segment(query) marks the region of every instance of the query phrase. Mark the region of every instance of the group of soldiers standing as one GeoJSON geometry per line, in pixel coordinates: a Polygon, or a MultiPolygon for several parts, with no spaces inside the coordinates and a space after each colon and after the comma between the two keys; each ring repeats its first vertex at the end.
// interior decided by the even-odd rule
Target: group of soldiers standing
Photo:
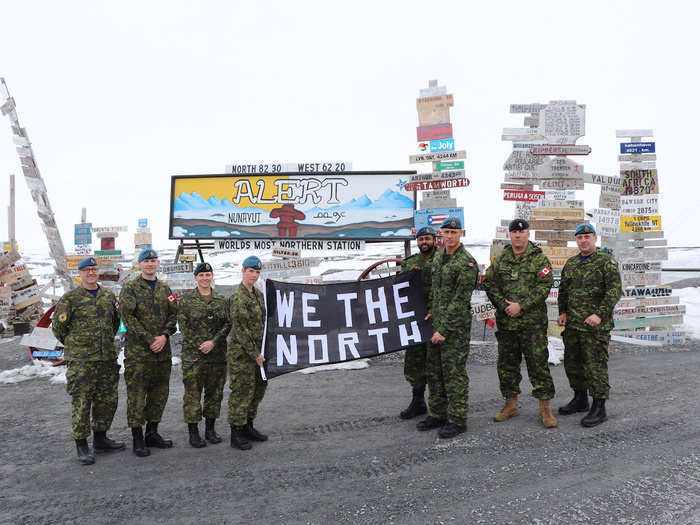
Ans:
{"type": "Polygon", "coordinates": [[[173,442],[160,436],[158,427],[168,399],[172,359],[169,340],[179,326],[183,336],[182,367],[184,389],[183,404],[184,419],[188,426],[190,446],[198,448],[223,441],[215,429],[215,421],[219,416],[227,370],[229,375],[228,421],[231,427],[231,446],[243,450],[251,449],[250,441],[264,441],[268,438],[253,426],[258,406],[265,392],[266,382],[262,380],[260,368],[264,360],[260,352],[266,315],[263,295],[254,286],[262,268],[260,259],[254,256],[246,258],[242,265],[242,281],[228,300],[211,288],[213,272],[209,263],[202,262],[193,270],[197,288],[185,294],[179,306],[170,288],[156,277],[159,260],[156,250],[143,250],[138,257],[140,276],[124,284],[118,302],[114,294],[98,285],[98,261],[93,257],[85,257],[78,266],[81,285],[63,296],[57,304],[52,323],[54,333],[65,348],[67,390],[72,400],[72,436],[75,440],[79,462],[86,464],[95,463],[94,453],[88,445],[92,413],[93,451],[116,451],[126,449],[125,443],[112,440],[106,436],[117,408],[119,368],[114,338],[122,320],[126,329],[124,372],[127,394],[127,422],[132,432],[134,454],[140,458],[150,455],[150,448],[172,448],[173,442]],[[200,435],[198,426],[203,416],[205,420],[204,440],[200,435]]]}
{"type": "MultiPolygon", "coordinates": [[[[219,416],[227,372],[229,376],[228,422],[231,428],[231,446],[243,450],[251,449],[250,441],[268,440],[252,425],[267,385],[260,370],[265,360],[261,352],[266,316],[264,297],[255,286],[262,268],[260,258],[251,255],[242,262],[242,282],[228,299],[212,289],[213,269],[206,261],[198,264],[193,273],[198,287],[184,295],[179,305],[169,286],[155,278],[160,259],[154,250],[143,250],[137,259],[141,274],[123,286],[118,301],[112,292],[98,286],[98,261],[89,256],[77,265],[82,285],[64,295],[57,305],[52,324],[55,336],[65,345],[67,390],[72,399],[72,432],[81,464],[94,464],[94,454],[87,442],[92,425],[94,451],[125,450],[125,444],[106,437],[118,404],[119,368],[114,338],[122,319],[127,331],[124,362],[127,397],[127,422],[132,431],[134,453],[141,458],[150,455],[149,447],[170,448],[174,444],[159,434],[158,427],[168,398],[172,359],[169,340],[179,326],[182,336],[183,411],[191,447],[199,448],[223,441],[214,428],[219,416]],[[205,418],[204,440],[200,435],[198,425],[205,418]]],[[[416,232],[419,253],[403,260],[401,271],[420,270],[429,320],[434,324],[430,342],[406,349],[404,375],[414,391],[411,403],[400,415],[405,420],[428,413],[417,425],[419,431],[438,429],[439,438],[452,438],[466,431],[469,387],[466,363],[469,353],[472,293],[479,283],[478,263],[460,242],[464,231],[460,219],[449,216],[441,225],[444,249],[436,249],[434,228],[426,227],[416,232]],[[427,407],[424,399],[426,385],[429,391],[427,407]]],[[[550,262],[539,247],[529,241],[529,224],[518,218],[509,225],[511,242],[487,270],[482,283],[496,311],[498,351],[497,373],[505,405],[493,418],[499,423],[517,415],[523,356],[545,428],[558,426],[549,403],[556,393],[548,365],[546,300],[554,281],[550,262]]],[[[606,421],[605,401],[609,396],[607,361],[613,309],[622,292],[617,262],[596,248],[595,227],[584,222],[575,229],[575,240],[581,253],[568,259],[562,271],[558,297],[559,325],[564,327],[565,370],[575,397],[558,411],[560,415],[588,412],[580,424],[591,427],[606,421]],[[594,399],[589,411],[589,393],[594,399]]]]}
{"type": "MultiPolygon", "coordinates": [[[[478,283],[477,263],[459,242],[463,231],[459,218],[449,217],[440,225],[445,249],[438,250],[435,244],[435,230],[430,227],[421,228],[416,235],[419,252],[402,261],[401,271],[420,270],[429,318],[433,319],[434,333],[428,343],[406,349],[404,375],[413,390],[412,401],[399,417],[407,419],[428,413],[416,426],[421,431],[439,428],[439,438],[450,438],[466,431],[469,385],[466,362],[468,356],[471,324],[470,296],[478,283]],[[426,384],[429,389],[428,407],[424,398],[426,384]]],[[[548,319],[546,301],[554,281],[550,262],[539,247],[530,241],[529,223],[517,218],[509,224],[510,242],[486,271],[482,284],[496,311],[498,351],[497,371],[501,393],[506,405],[492,418],[499,423],[519,414],[518,400],[521,378],[521,361],[524,356],[534,398],[538,399],[542,424],[549,429],[558,425],[549,401],[554,397],[555,389],[548,363],[548,319]]],[[[612,312],[621,295],[621,281],[616,261],[596,248],[596,232],[592,224],[582,223],[575,229],[574,236],[580,253],[568,259],[561,273],[558,295],[558,325],[564,327],[562,336],[565,347],[564,368],[575,397],[569,403],[559,408],[559,415],[588,412],[580,423],[588,428],[606,421],[605,403],[610,391],[607,372],[608,348],[613,321],[612,312]],[[589,393],[594,399],[589,410],[589,393]]]]}

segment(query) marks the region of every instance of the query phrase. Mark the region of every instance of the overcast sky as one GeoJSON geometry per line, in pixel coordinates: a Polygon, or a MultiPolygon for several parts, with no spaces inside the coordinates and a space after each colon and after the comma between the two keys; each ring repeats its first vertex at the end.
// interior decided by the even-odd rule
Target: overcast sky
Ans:
{"type": "MultiPolygon", "coordinates": [[[[500,139],[502,127],[522,127],[522,115],[509,114],[509,104],[571,99],[587,105],[586,134],[578,143],[592,146],[592,155],[581,158],[587,173],[618,174],[616,128],[654,128],[657,150],[663,226],[671,246],[699,245],[696,225],[700,222],[699,185],[693,159],[697,148],[698,100],[698,6],[688,2],[427,2],[423,1],[281,2],[130,2],[14,2],[3,5],[0,39],[0,71],[16,101],[20,121],[27,129],[67,251],[73,248],[73,225],[86,205],[89,219],[95,226],[129,225],[129,234],[117,240],[117,247],[131,252],[137,218],[149,217],[156,249],[176,244],[167,240],[170,176],[177,174],[223,173],[225,165],[235,162],[352,160],[354,170],[414,169],[407,157],[417,151],[415,98],[430,79],[438,79],[456,99],[451,114],[457,149],[467,149],[466,170],[472,186],[457,192],[458,204],[464,206],[468,239],[491,239],[501,218],[513,218],[514,204],[502,202],[502,165],[512,148],[500,139]]],[[[21,248],[37,249],[46,243],[20,168],[7,116],[0,121],[0,203],[6,207],[8,174],[17,173],[17,236],[21,248]]],[[[580,193],[588,208],[597,206],[597,186],[580,193]]]]}

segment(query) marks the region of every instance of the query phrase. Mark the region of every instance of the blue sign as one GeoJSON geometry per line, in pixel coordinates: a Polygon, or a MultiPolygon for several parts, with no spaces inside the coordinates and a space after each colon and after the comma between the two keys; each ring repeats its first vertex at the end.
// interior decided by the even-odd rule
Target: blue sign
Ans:
{"type": "Polygon", "coordinates": [[[138,219],[138,227],[143,228],[147,227],[148,223],[148,219],[146,218],[141,218],[143,219],[138,219]]]}
{"type": "Polygon", "coordinates": [[[449,139],[433,140],[429,141],[430,149],[431,152],[452,151],[455,149],[454,139],[451,138],[449,139]]]}
{"type": "Polygon", "coordinates": [[[438,229],[444,220],[451,216],[455,216],[460,219],[464,226],[464,207],[457,207],[455,208],[439,208],[431,209],[415,210],[414,215],[414,226],[417,230],[426,226],[429,226],[438,229]]]}
{"type": "Polygon", "coordinates": [[[635,142],[631,143],[620,143],[620,152],[624,154],[634,154],[651,153],[655,153],[655,142],[635,142]]]}
{"type": "Polygon", "coordinates": [[[92,223],[81,223],[75,224],[74,237],[75,239],[74,244],[78,245],[81,244],[92,244],[92,223]]]}

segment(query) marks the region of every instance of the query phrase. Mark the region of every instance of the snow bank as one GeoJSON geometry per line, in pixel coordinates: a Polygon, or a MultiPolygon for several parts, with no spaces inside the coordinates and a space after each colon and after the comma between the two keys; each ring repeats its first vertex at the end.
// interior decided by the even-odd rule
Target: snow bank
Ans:
{"type": "Polygon", "coordinates": [[[686,305],[686,313],[684,317],[683,331],[684,330],[688,338],[700,339],[700,288],[696,287],[674,289],[673,294],[680,297],[680,303],[686,305]]]}
{"type": "Polygon", "coordinates": [[[48,377],[51,383],[66,383],[66,366],[52,366],[51,363],[35,360],[28,365],[18,368],[0,372],[0,383],[11,384],[22,382],[31,379],[39,377],[48,377]]]}

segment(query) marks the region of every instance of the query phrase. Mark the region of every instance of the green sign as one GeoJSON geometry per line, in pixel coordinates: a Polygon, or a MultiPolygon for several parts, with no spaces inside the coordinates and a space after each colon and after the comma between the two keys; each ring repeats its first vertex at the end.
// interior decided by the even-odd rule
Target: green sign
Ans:
{"type": "Polygon", "coordinates": [[[464,169],[464,161],[439,161],[435,163],[435,171],[452,170],[460,170],[464,169]]]}

